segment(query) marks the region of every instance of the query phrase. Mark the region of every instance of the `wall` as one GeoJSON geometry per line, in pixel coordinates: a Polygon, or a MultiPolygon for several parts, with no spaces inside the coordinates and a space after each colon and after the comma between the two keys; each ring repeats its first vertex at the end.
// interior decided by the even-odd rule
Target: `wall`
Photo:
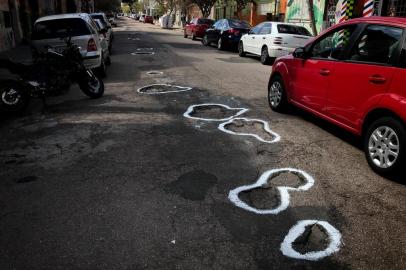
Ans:
{"type": "Polygon", "coordinates": [[[12,21],[10,9],[8,0],[0,0],[0,51],[2,51],[10,48],[14,46],[14,38],[12,28],[12,21]]]}

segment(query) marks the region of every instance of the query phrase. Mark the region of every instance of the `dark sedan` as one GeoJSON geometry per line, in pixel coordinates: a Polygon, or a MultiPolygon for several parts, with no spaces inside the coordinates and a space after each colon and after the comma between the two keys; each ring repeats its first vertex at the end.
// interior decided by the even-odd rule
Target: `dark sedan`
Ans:
{"type": "Polygon", "coordinates": [[[239,44],[240,39],[243,34],[248,33],[251,27],[247,22],[239,20],[231,19],[220,19],[210,28],[206,30],[205,34],[202,40],[203,45],[208,46],[214,43],[216,44],[218,49],[221,50],[228,48],[233,48],[233,49],[237,48],[238,42],[239,44]]]}

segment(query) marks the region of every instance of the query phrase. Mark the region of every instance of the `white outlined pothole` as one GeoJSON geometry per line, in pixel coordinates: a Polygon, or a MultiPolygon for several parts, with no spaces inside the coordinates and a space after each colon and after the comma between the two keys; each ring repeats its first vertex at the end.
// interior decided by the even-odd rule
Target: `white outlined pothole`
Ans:
{"type": "Polygon", "coordinates": [[[153,55],[156,53],[152,51],[137,51],[130,54],[133,55],[153,55]]]}
{"type": "Polygon", "coordinates": [[[153,85],[148,85],[137,89],[137,92],[143,94],[147,94],[151,95],[158,94],[164,94],[182,92],[189,91],[193,89],[192,87],[186,87],[168,84],[151,84],[153,85]]]}
{"type": "Polygon", "coordinates": [[[149,71],[145,73],[148,75],[154,76],[157,75],[161,75],[165,74],[161,71],[149,71]]]}
{"type": "Polygon", "coordinates": [[[201,104],[191,105],[183,115],[184,117],[197,120],[210,121],[227,121],[244,113],[248,111],[250,109],[244,108],[233,108],[228,106],[224,104],[212,103],[205,103],[201,104]],[[203,107],[208,107],[208,109],[215,107],[220,108],[218,107],[228,110],[233,111],[237,111],[236,113],[229,117],[223,118],[213,118],[197,117],[192,115],[197,112],[194,110],[197,108],[201,108],[203,107]]]}
{"type": "Polygon", "coordinates": [[[279,142],[281,138],[280,135],[272,131],[269,126],[268,122],[259,119],[255,119],[241,118],[235,117],[237,118],[230,119],[229,121],[222,123],[218,126],[218,129],[226,133],[234,135],[243,136],[249,136],[253,137],[262,142],[267,143],[272,143],[279,142]],[[270,135],[271,139],[269,140],[265,139],[258,135],[253,133],[238,132],[232,131],[226,127],[234,124],[239,121],[244,122],[255,122],[259,123],[258,122],[262,124],[263,130],[266,133],[270,135]]]}
{"type": "Polygon", "coordinates": [[[284,255],[291,258],[307,260],[316,261],[328,256],[334,253],[339,251],[341,244],[341,233],[334,227],[326,221],[312,220],[301,220],[289,230],[288,234],[285,237],[281,245],[281,250],[284,255]],[[322,226],[330,241],[328,246],[324,250],[318,251],[314,251],[308,252],[303,254],[296,251],[293,247],[294,242],[298,238],[304,233],[307,226],[317,225],[322,226]]]}
{"type": "Polygon", "coordinates": [[[236,206],[248,211],[263,215],[270,214],[275,215],[287,209],[290,203],[290,196],[289,192],[294,191],[305,191],[309,189],[313,186],[315,181],[312,176],[305,172],[301,170],[292,168],[280,168],[278,169],[272,169],[264,172],[254,184],[241,186],[234,189],[230,191],[228,197],[231,202],[236,206]],[[280,195],[280,204],[276,208],[270,209],[258,209],[249,205],[245,202],[239,198],[239,193],[259,188],[266,186],[269,180],[284,172],[292,173],[296,175],[306,182],[305,184],[298,187],[278,186],[277,189],[280,195]]]}

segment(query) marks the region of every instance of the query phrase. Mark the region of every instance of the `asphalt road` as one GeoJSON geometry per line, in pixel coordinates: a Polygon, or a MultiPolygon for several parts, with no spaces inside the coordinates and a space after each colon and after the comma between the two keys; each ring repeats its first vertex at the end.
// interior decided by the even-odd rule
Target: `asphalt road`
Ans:
{"type": "MultiPolygon", "coordinates": [[[[68,95],[50,99],[46,111],[42,113],[39,101],[34,101],[23,117],[0,118],[0,269],[287,269],[406,269],[406,185],[378,176],[370,170],[355,137],[298,110],[283,114],[272,112],[267,105],[267,87],[271,66],[262,66],[255,57],[241,58],[235,53],[202,46],[200,42],[184,39],[182,33],[123,19],[115,30],[114,52],[106,81],[105,97],[91,101],[74,86],[68,95]],[[326,221],[341,233],[341,243],[338,251],[317,261],[290,258],[282,253],[281,245],[291,228],[301,220],[326,221]],[[224,127],[231,131],[257,134],[268,143],[251,136],[238,136],[222,132],[217,126],[225,121],[205,121],[182,116],[190,106],[205,103],[223,104],[233,108],[248,108],[240,117],[264,120],[275,134],[264,133],[262,121],[254,123],[240,120],[224,127]],[[253,184],[266,170],[292,167],[308,174],[315,180],[313,186],[303,177],[285,172],[275,177],[263,188],[242,192],[240,198],[254,209],[280,209],[276,213],[261,215],[238,207],[228,199],[229,192],[239,186],[253,184]],[[151,95],[137,92],[140,87],[159,83],[193,88],[187,91],[151,95]],[[290,203],[281,208],[281,201],[287,202],[282,186],[290,186],[290,203]],[[130,55],[138,51],[153,51],[153,55],[130,55]],[[150,71],[160,71],[164,74],[146,74],[150,71]],[[307,183],[307,190],[298,190],[307,183]],[[277,133],[281,141],[274,142],[277,133]]],[[[325,250],[332,240],[320,224],[306,227],[305,233],[294,242],[293,248],[301,254],[325,250]]],[[[207,105],[193,110],[190,116],[204,118],[227,118],[240,111],[207,105]]]]}

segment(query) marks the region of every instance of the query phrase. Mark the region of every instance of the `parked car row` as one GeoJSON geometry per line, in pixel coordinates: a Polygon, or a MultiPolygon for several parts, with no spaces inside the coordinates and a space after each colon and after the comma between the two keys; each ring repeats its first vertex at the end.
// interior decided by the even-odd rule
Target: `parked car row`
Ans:
{"type": "Polygon", "coordinates": [[[224,19],[214,22],[204,19],[194,19],[184,28],[184,37],[201,38],[204,45],[216,44],[219,50],[238,47],[238,53],[242,57],[248,53],[260,56],[261,62],[265,64],[274,62],[268,85],[268,99],[271,109],[278,112],[284,112],[291,105],[301,108],[360,137],[367,161],[374,171],[380,174],[402,176],[406,162],[406,81],[406,19],[393,17],[372,17],[354,19],[336,25],[313,38],[307,29],[300,26],[278,22],[264,22],[252,28],[245,22],[231,19],[224,19]]]}
{"type": "Polygon", "coordinates": [[[102,76],[106,76],[106,66],[111,64],[110,56],[112,52],[112,44],[114,36],[112,28],[107,17],[104,13],[95,13],[93,14],[79,13],[73,14],[65,14],[48,16],[39,18],[34,24],[32,36],[32,49],[34,58],[51,47],[63,50],[65,46],[64,38],[70,37],[73,43],[78,46],[84,61],[86,67],[93,69],[102,76]]]}
{"type": "Polygon", "coordinates": [[[140,22],[153,24],[153,17],[149,15],[147,15],[140,13],[139,14],[135,13],[131,13],[128,17],[140,22]]]}

